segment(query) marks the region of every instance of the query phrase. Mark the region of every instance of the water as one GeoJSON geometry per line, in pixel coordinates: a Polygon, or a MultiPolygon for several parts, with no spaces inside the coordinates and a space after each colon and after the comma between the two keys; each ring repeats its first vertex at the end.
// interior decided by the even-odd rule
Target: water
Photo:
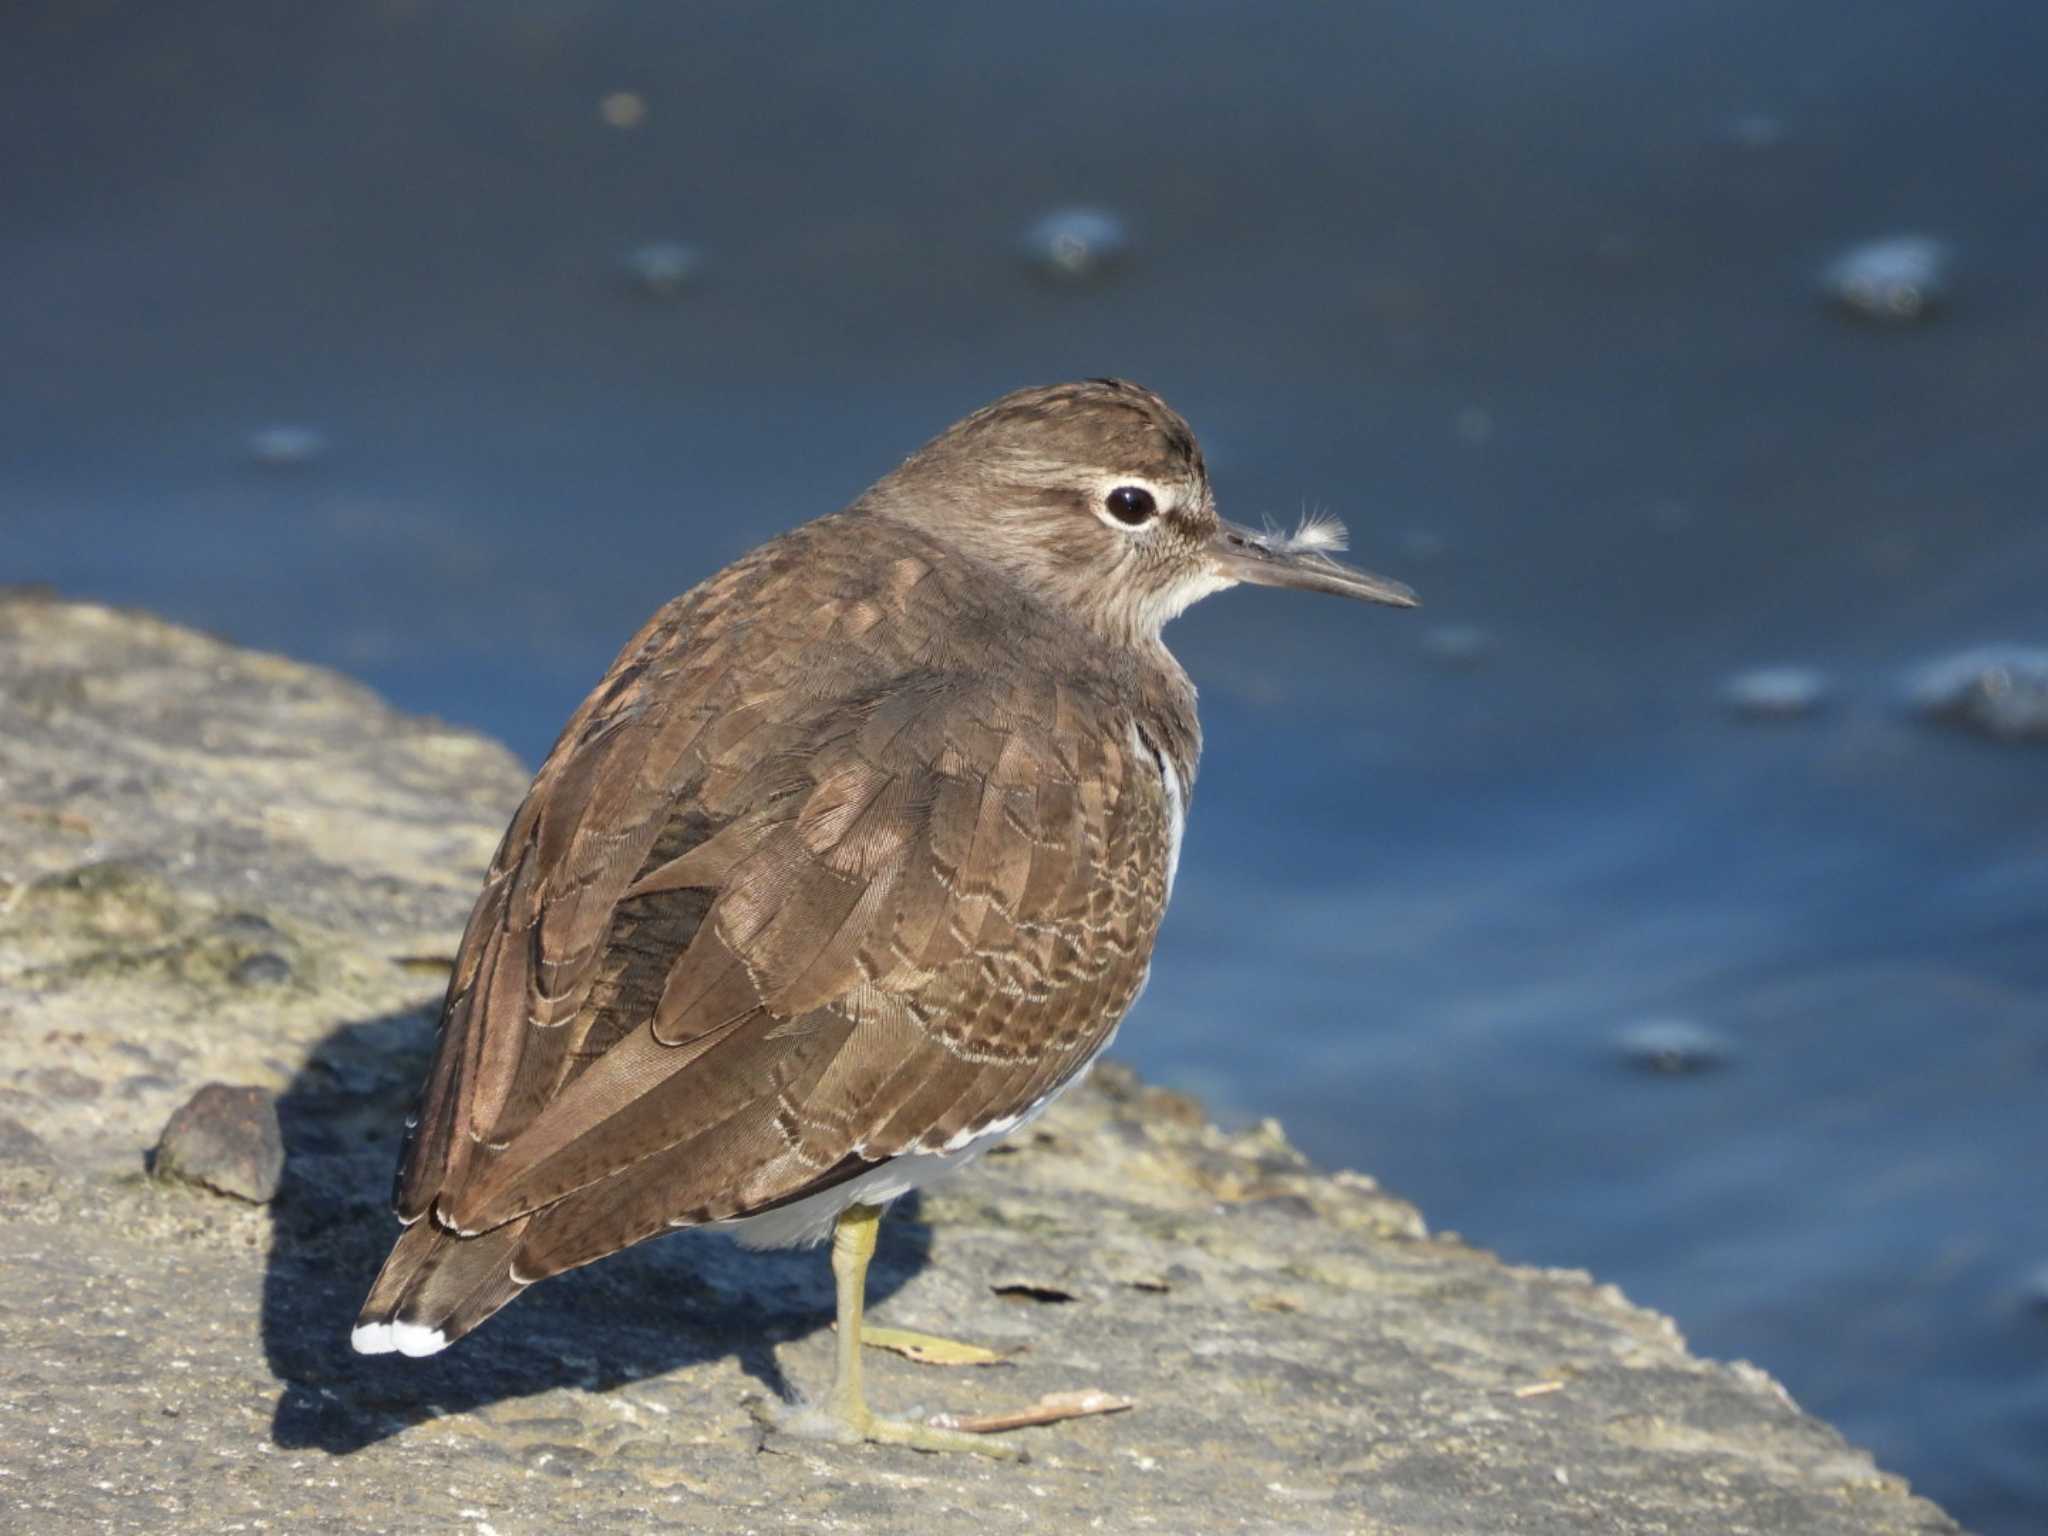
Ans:
{"type": "Polygon", "coordinates": [[[6,217],[0,247],[0,575],[148,607],[362,675],[405,705],[479,725],[535,757],[623,637],[658,603],[789,522],[838,506],[945,422],[1014,385],[1116,371],[1161,388],[1201,430],[1227,513],[1253,523],[1323,506],[1350,521],[1358,558],[1421,589],[1420,616],[1255,591],[1205,602],[1170,633],[1202,689],[1210,744],[1154,983],[1121,1048],[1234,1116],[1274,1112],[1324,1161],[1370,1168],[1445,1224],[1519,1259],[1588,1266],[1677,1317],[1698,1349],[1753,1359],[1981,1531],[2048,1527],[2048,1200],[2047,748],[1921,717],[1903,679],[1974,647],[2048,645],[2048,219],[2048,12],[2033,4],[1602,1],[1564,9],[1426,0],[1369,8],[1152,5],[895,10],[886,23],[821,3],[738,8],[470,3],[127,9],[23,1],[0,27],[6,217]],[[1863,324],[1826,287],[1847,253],[1904,234],[1934,242],[1940,294],[1907,325],[1863,324]],[[1052,282],[1030,243],[1054,212],[1100,215],[1118,258],[1052,282]],[[1821,708],[1744,713],[1729,680],[1781,668],[1827,681],[1821,708]],[[1640,1071],[1641,1030],[1662,1020],[1711,1043],[1712,1071],[1640,1071]]]}

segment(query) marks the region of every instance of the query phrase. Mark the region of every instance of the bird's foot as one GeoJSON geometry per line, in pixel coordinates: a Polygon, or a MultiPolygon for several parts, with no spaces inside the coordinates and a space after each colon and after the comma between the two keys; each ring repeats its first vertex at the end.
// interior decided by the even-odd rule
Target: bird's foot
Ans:
{"type": "Polygon", "coordinates": [[[1007,1461],[1029,1460],[1022,1447],[984,1434],[937,1426],[920,1420],[877,1416],[863,1404],[823,1406],[805,1403],[786,1408],[776,1416],[774,1428],[793,1437],[842,1444],[871,1443],[903,1446],[929,1453],[961,1452],[1007,1461]]]}

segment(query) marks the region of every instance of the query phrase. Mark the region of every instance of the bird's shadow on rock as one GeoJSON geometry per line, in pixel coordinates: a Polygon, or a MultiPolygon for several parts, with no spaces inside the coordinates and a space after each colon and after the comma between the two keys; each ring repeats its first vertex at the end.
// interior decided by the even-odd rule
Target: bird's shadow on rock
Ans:
{"type": "MultiPolygon", "coordinates": [[[[284,1386],[271,1431],[277,1446],[347,1454],[425,1420],[568,1386],[597,1391],[732,1356],[746,1372],[785,1401],[794,1395],[775,1358],[774,1346],[826,1326],[834,1308],[829,1266],[820,1251],[751,1252],[715,1234],[677,1233],[544,1283],[450,1349],[429,1359],[356,1355],[348,1340],[357,1310],[399,1229],[388,1203],[405,1114],[425,1073],[435,1010],[428,1007],[338,1026],[310,1054],[278,1104],[287,1154],[264,1281],[261,1328],[269,1367],[284,1386]]],[[[892,1293],[928,1262],[931,1230],[917,1216],[913,1195],[886,1221],[868,1282],[871,1301],[892,1293]]]]}

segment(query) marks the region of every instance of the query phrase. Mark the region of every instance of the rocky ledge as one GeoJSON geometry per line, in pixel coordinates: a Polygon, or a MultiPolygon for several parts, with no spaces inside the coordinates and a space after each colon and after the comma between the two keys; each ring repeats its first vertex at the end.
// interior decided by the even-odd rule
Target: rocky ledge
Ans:
{"type": "MultiPolygon", "coordinates": [[[[764,1428],[766,1404],[830,1377],[829,1282],[820,1254],[746,1254],[715,1237],[685,1233],[543,1286],[456,1349],[426,1362],[352,1356],[345,1340],[354,1309],[394,1231],[384,1207],[401,1119],[428,1049],[433,1007],[476,880],[525,778],[510,754],[471,733],[396,713],[345,679],[142,616],[22,594],[0,600],[0,1525],[39,1532],[460,1530],[518,1536],[576,1526],[702,1532],[1090,1529],[1109,1531],[1842,1533],[1951,1532],[1957,1527],[1751,1367],[1695,1359],[1672,1324],[1581,1273],[1519,1269],[1445,1236],[1363,1174],[1316,1171],[1273,1126],[1226,1135],[1191,1102],[1106,1068],[1016,1145],[886,1223],[873,1285],[873,1321],[990,1345],[1000,1364],[951,1369],[878,1354],[868,1373],[878,1408],[998,1412],[1055,1392],[1097,1389],[1134,1399],[1133,1410],[1028,1430],[1028,1465],[792,1442],[764,1428]],[[165,1122],[208,1082],[268,1090],[283,1134],[282,1178],[260,1138],[241,1174],[192,1184],[148,1174],[165,1122]]],[[[215,1093],[227,1125],[268,1126],[268,1099],[215,1093]]]]}

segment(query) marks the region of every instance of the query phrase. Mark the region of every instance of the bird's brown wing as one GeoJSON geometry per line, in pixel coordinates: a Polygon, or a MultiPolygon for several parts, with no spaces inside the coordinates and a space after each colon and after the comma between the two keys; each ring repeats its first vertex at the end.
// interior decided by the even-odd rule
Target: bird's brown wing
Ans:
{"type": "Polygon", "coordinates": [[[402,1220],[413,1222],[441,1195],[471,1181],[473,1165],[519,1133],[588,1054],[603,1048],[587,1013],[615,908],[657,839],[676,820],[675,785],[708,777],[700,766],[720,751],[706,729],[715,719],[746,720],[764,704],[768,690],[742,688],[736,650],[743,640],[750,597],[773,576],[772,546],[663,609],[628,645],[563,730],[499,845],[458,951],[433,1058],[400,1162],[393,1202],[402,1220]]]}
{"type": "Polygon", "coordinates": [[[1087,1061],[1137,993],[1164,903],[1167,834],[1158,767],[1120,709],[1088,688],[1053,679],[914,670],[845,694],[817,686],[823,662],[786,669],[809,686],[748,689],[745,668],[706,676],[698,699],[668,676],[659,709],[573,725],[515,822],[470,927],[400,1194],[400,1213],[479,1233],[526,1219],[513,1269],[528,1280],[595,1258],[667,1227],[767,1209],[904,1152],[934,1151],[1023,1112],[1087,1061]]]}

